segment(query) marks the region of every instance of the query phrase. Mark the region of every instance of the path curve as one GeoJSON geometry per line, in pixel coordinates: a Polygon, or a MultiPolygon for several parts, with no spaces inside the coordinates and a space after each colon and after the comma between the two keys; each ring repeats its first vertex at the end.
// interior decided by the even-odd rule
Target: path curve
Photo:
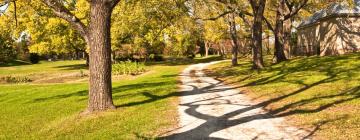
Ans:
{"type": "Polygon", "coordinates": [[[226,85],[219,81],[205,75],[203,69],[208,66],[223,61],[216,61],[216,62],[196,64],[190,66],[184,70],[180,76],[182,84],[181,87],[180,104],[178,109],[179,113],[179,128],[165,139],[185,140],[200,139],[213,139],[217,140],[228,139],[244,140],[263,139],[269,140],[286,139],[304,139],[305,132],[295,127],[290,126],[285,123],[284,118],[274,118],[269,115],[261,107],[257,106],[247,97],[238,90],[231,86],[226,85]]]}

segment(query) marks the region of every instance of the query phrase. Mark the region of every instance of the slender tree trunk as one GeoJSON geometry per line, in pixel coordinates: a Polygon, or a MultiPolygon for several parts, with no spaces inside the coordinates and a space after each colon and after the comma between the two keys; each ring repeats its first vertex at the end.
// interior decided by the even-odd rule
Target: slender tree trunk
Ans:
{"type": "Polygon", "coordinates": [[[252,30],[252,46],[253,64],[253,69],[260,69],[264,68],[264,64],[262,54],[262,26],[263,16],[265,8],[266,0],[259,0],[259,2],[257,2],[254,0],[252,0],[252,7],[254,12],[254,18],[252,30]]]}
{"type": "Polygon", "coordinates": [[[229,14],[229,25],[230,31],[232,42],[232,65],[234,66],[238,65],[238,49],[239,51],[238,38],[236,29],[235,14],[236,13],[233,13],[229,14]]]}
{"type": "Polygon", "coordinates": [[[221,49],[222,53],[222,57],[226,58],[226,54],[227,56],[226,51],[226,47],[223,45],[221,49]]]}
{"type": "Polygon", "coordinates": [[[291,42],[291,34],[292,22],[292,18],[289,19],[284,21],[284,46],[285,54],[287,58],[291,58],[292,53],[291,42]]]}
{"type": "Polygon", "coordinates": [[[197,44],[199,47],[199,52],[202,58],[203,57],[205,56],[205,41],[201,40],[199,40],[198,39],[197,44]]]}
{"type": "Polygon", "coordinates": [[[205,46],[205,57],[208,57],[209,54],[209,50],[210,44],[208,41],[206,41],[205,46]]]}
{"type": "Polygon", "coordinates": [[[284,24],[284,18],[285,2],[284,0],[280,0],[279,5],[277,9],[276,19],[275,32],[274,30],[275,38],[275,48],[274,52],[276,64],[277,63],[287,60],[287,59],[284,52],[284,28],[283,30],[284,24]]]}
{"type": "Polygon", "coordinates": [[[223,57],[224,57],[224,51],[223,50],[224,46],[224,42],[222,40],[219,44],[219,48],[220,56],[223,57]]]}
{"type": "Polygon", "coordinates": [[[107,2],[101,1],[91,1],[91,14],[89,32],[89,39],[88,43],[90,47],[90,86],[88,106],[88,111],[98,111],[110,109],[114,109],[115,107],[112,100],[112,92],[111,69],[111,53],[110,26],[112,9],[107,2]]]}

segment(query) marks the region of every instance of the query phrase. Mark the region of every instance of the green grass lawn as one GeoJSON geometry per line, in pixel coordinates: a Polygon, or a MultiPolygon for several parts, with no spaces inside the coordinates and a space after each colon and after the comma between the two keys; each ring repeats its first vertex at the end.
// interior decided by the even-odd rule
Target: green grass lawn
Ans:
{"type": "Polygon", "coordinates": [[[86,109],[87,101],[87,89],[88,85],[84,83],[75,84],[23,85],[4,85],[0,86],[0,104],[1,108],[0,113],[0,139],[12,139],[16,138],[25,139],[51,139],[55,138],[62,139],[77,139],[81,138],[88,139],[108,139],[112,138],[131,139],[136,139],[141,136],[152,137],[172,126],[176,123],[175,119],[176,113],[176,100],[175,96],[176,90],[176,76],[182,68],[181,66],[153,66],[150,73],[132,80],[127,80],[114,82],[113,87],[114,92],[113,94],[114,102],[119,108],[115,110],[83,117],[78,114],[86,109]]]}
{"type": "Polygon", "coordinates": [[[360,139],[360,54],[351,54],[353,55],[336,56],[299,58],[273,65],[261,71],[251,71],[251,62],[247,59],[241,59],[239,66],[231,67],[229,62],[220,63],[209,68],[211,69],[210,74],[231,84],[234,84],[241,88],[260,105],[270,110],[275,117],[287,117],[293,123],[308,129],[314,133],[315,138],[324,139],[360,139]]]}
{"type": "MultiPolygon", "coordinates": [[[[197,59],[190,61],[183,61],[155,63],[148,63],[146,67],[149,71],[141,75],[114,81],[113,86],[113,95],[114,103],[118,108],[115,110],[84,116],[80,113],[85,110],[87,105],[87,100],[88,86],[87,82],[77,83],[64,83],[48,84],[44,83],[38,84],[34,83],[18,84],[0,84],[0,139],[140,139],[157,137],[171,128],[175,127],[177,123],[177,79],[177,75],[189,64],[209,61],[217,59],[216,57],[210,57],[206,59],[197,59]]],[[[83,68],[84,61],[60,61],[56,62],[43,62],[39,64],[0,67],[0,74],[19,74],[25,75],[29,73],[63,73],[77,71],[83,68]]]]}
{"type": "Polygon", "coordinates": [[[42,61],[38,64],[31,64],[20,61],[14,61],[9,64],[4,64],[0,65],[0,83],[9,83],[3,78],[9,77],[13,77],[19,79],[24,79],[24,78],[28,79],[34,83],[56,83],[73,82],[77,80],[86,81],[88,77],[84,76],[80,76],[80,75],[89,73],[88,72],[85,61],[81,60],[77,60],[75,61],[58,61],[52,62],[42,61]]]}
{"type": "Polygon", "coordinates": [[[85,61],[81,60],[76,60],[74,61],[56,61],[52,62],[44,61],[40,61],[39,64],[31,64],[23,62],[24,63],[21,63],[16,61],[12,62],[17,64],[10,65],[13,63],[9,64],[6,64],[0,65],[0,76],[9,75],[23,75],[38,74],[47,73],[45,74],[53,73],[58,72],[56,73],[65,72],[73,72],[75,71],[86,70],[85,61]]]}

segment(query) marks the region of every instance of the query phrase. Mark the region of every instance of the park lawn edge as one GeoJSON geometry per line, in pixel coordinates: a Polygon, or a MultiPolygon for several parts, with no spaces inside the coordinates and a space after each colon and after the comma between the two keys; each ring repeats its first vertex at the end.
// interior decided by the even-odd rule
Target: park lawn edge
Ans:
{"type": "Polygon", "coordinates": [[[226,84],[236,87],[249,97],[256,103],[261,103],[285,95],[289,92],[291,93],[299,91],[300,92],[275,102],[270,103],[263,108],[276,116],[283,116],[287,122],[301,129],[307,130],[310,134],[309,137],[317,139],[352,139],[356,140],[360,135],[356,132],[360,131],[360,117],[358,117],[360,106],[360,62],[358,61],[360,57],[359,53],[345,55],[320,57],[316,56],[310,57],[300,57],[277,64],[271,64],[271,59],[265,59],[268,67],[263,70],[257,71],[251,70],[251,61],[246,58],[241,58],[238,66],[232,67],[229,61],[209,66],[206,71],[206,74],[222,81],[226,84]],[[297,82],[304,84],[305,86],[288,82],[294,79],[290,76],[296,76],[302,74],[297,82]],[[284,73],[288,74],[285,77],[277,76],[284,73]]]}

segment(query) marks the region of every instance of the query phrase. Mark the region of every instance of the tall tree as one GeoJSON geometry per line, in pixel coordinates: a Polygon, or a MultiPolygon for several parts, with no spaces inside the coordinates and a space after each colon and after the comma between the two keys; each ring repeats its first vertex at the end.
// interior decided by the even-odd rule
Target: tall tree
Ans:
{"type": "Polygon", "coordinates": [[[89,67],[90,71],[89,97],[88,104],[88,110],[89,112],[106,110],[115,108],[112,98],[112,92],[111,69],[111,45],[110,32],[111,18],[112,12],[114,8],[120,0],[89,0],[90,8],[90,20],[88,26],[87,26],[66,7],[64,6],[65,2],[58,0],[42,0],[53,12],[57,16],[69,22],[73,28],[77,30],[80,35],[84,38],[88,46],[90,46],[90,63],[89,67]]]}
{"type": "MultiPolygon", "coordinates": [[[[88,108],[87,112],[100,111],[115,108],[112,99],[111,67],[111,52],[110,29],[111,15],[114,8],[120,0],[90,0],[86,2],[90,7],[89,13],[90,17],[88,24],[84,24],[88,21],[80,20],[84,17],[78,17],[76,12],[72,12],[74,5],[72,5],[71,1],[57,0],[37,0],[27,1],[15,1],[25,6],[27,3],[31,4],[39,9],[38,7],[47,7],[56,16],[68,22],[84,39],[86,43],[90,48],[90,76],[88,108]]],[[[41,16],[49,10],[40,9],[41,11],[36,12],[37,16],[41,16]]],[[[11,2],[7,0],[6,2],[11,2]]]]}
{"type": "MultiPolygon", "coordinates": [[[[243,1],[229,0],[215,0],[213,4],[210,6],[206,6],[211,8],[208,9],[215,9],[211,11],[222,11],[219,13],[209,15],[213,17],[206,19],[208,20],[216,20],[218,19],[226,16],[226,18],[225,18],[228,23],[228,31],[230,36],[232,48],[232,65],[234,66],[238,64],[238,60],[237,62],[238,57],[239,43],[238,41],[239,37],[237,31],[237,27],[241,27],[236,22],[236,20],[237,14],[242,13],[244,6],[245,8],[244,3],[243,1]]],[[[204,3],[208,4],[211,2],[207,1],[204,3]]]]}
{"type": "MultiPolygon", "coordinates": [[[[285,47],[289,49],[290,49],[290,46],[284,46],[286,45],[290,45],[289,40],[290,40],[291,30],[291,21],[292,17],[296,16],[301,9],[305,7],[305,6],[308,2],[308,0],[292,0],[294,1],[286,0],[274,0],[270,2],[272,3],[276,3],[275,5],[276,9],[275,24],[276,25],[272,26],[269,20],[265,18],[263,19],[267,22],[268,28],[274,32],[275,43],[274,52],[275,62],[281,62],[287,60],[287,57],[285,51],[285,47]]],[[[291,52],[287,52],[288,56],[291,52]]]]}
{"type": "Polygon", "coordinates": [[[253,11],[252,38],[252,45],[253,65],[253,69],[260,69],[264,68],[264,65],[262,53],[262,32],[263,34],[262,25],[263,17],[265,9],[266,4],[266,0],[249,0],[250,3],[253,11]]]}
{"type": "Polygon", "coordinates": [[[232,46],[232,65],[234,66],[238,65],[238,49],[239,51],[238,37],[236,27],[237,26],[235,20],[235,13],[233,12],[228,15],[229,29],[230,34],[231,38],[232,46]]]}
{"type": "Polygon", "coordinates": [[[218,20],[212,21],[205,21],[204,32],[203,34],[207,44],[210,44],[210,42],[214,44],[219,44],[218,49],[219,54],[224,55],[223,52],[223,48],[222,50],[221,43],[219,43],[223,40],[228,39],[228,30],[229,28],[227,24],[223,18],[219,18],[218,20]]]}

